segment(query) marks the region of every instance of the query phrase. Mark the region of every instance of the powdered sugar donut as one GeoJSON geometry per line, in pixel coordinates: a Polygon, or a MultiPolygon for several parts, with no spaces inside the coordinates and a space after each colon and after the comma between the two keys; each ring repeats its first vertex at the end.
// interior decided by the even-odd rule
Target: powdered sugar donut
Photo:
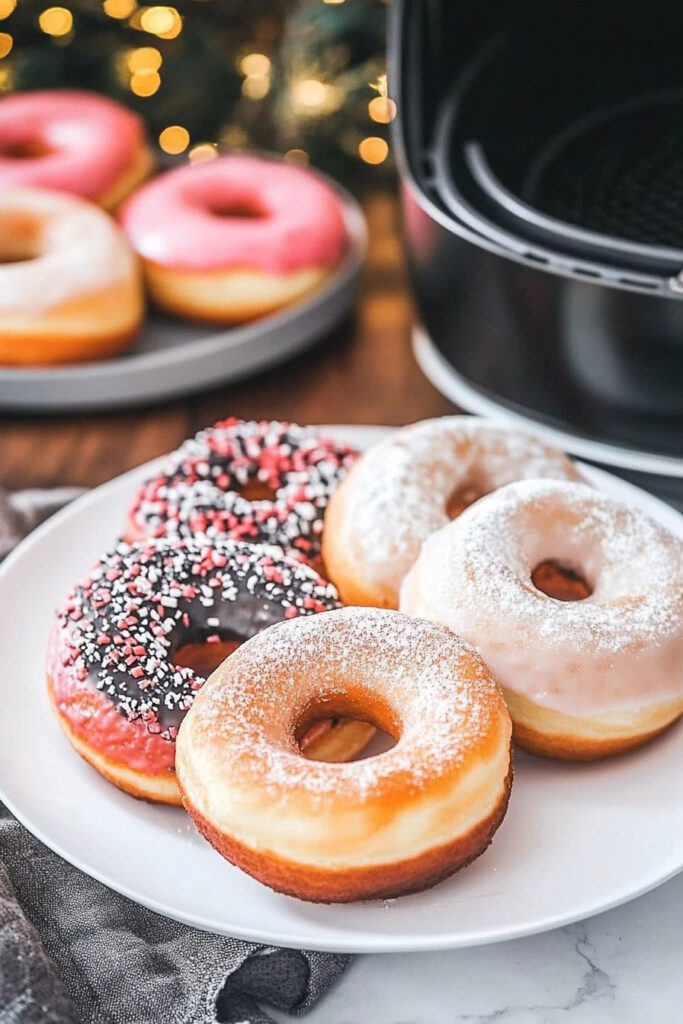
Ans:
{"type": "Polygon", "coordinates": [[[323,557],[329,577],[335,582],[345,603],[397,607],[400,582],[416,559],[422,542],[479,497],[517,479],[544,477],[580,481],[579,471],[566,456],[533,436],[472,417],[456,416],[424,421],[397,431],[364,454],[332,499],[326,516],[323,557]]]}
{"type": "Polygon", "coordinates": [[[141,278],[137,262],[123,234],[109,216],[92,204],[66,194],[39,189],[0,189],[0,365],[47,365],[91,360],[118,354],[131,345],[140,325],[144,310],[141,278]]]}
{"type": "MultiPolygon", "coordinates": [[[[279,621],[339,608],[335,589],[307,566],[282,556],[279,551],[231,542],[162,541],[120,546],[100,559],[84,581],[73,589],[60,613],[51,640],[47,666],[49,695],[59,719],[73,747],[110,781],[131,794],[164,803],[180,803],[174,769],[177,728],[208,674],[243,641],[279,621]]],[[[308,756],[325,757],[331,745],[336,756],[353,756],[367,741],[373,730],[365,723],[348,723],[336,729],[327,728],[308,751],[308,756]]]]}
{"type": "Polygon", "coordinates": [[[582,484],[550,481],[527,481],[511,484],[483,499],[425,542],[418,560],[405,579],[401,592],[401,610],[444,623],[473,643],[503,687],[520,744],[535,752],[568,759],[588,759],[613,754],[645,742],[671,724],[683,711],[683,543],[638,510],[582,484]],[[547,585],[537,572],[548,565],[566,569],[584,591],[559,601],[538,588],[547,585]]]}
{"type": "Polygon", "coordinates": [[[477,653],[447,629],[386,610],[349,608],[275,626],[247,643],[212,676],[180,728],[177,747],[177,768],[184,804],[207,839],[233,863],[276,890],[311,901],[338,902],[396,896],[433,885],[484,852],[505,813],[512,776],[510,752],[511,723],[498,687],[477,653]],[[332,713],[363,718],[397,736],[396,746],[377,757],[346,764],[323,764],[302,759],[295,736],[320,716],[332,713]]]}
{"type": "Polygon", "coordinates": [[[312,563],[319,562],[323,518],[328,500],[358,455],[355,450],[325,438],[314,429],[285,423],[246,421],[230,418],[202,431],[170,455],[166,467],[140,489],[130,510],[126,534],[128,541],[144,536],[226,536],[248,542],[274,544],[312,563]]]}
{"type": "Polygon", "coordinates": [[[143,262],[151,295],[160,308],[183,316],[218,322],[242,321],[270,313],[303,297],[319,286],[342,259],[349,244],[341,200],[327,183],[309,170],[253,155],[229,155],[201,164],[190,165],[162,174],[134,195],[122,212],[122,224],[143,262]]]}
{"type": "Polygon", "coordinates": [[[68,90],[39,90],[9,95],[0,99],[0,191],[16,187],[38,187],[76,194],[111,210],[149,174],[152,164],[151,153],[146,141],[142,118],[112,99],[93,93],[68,90]]]}

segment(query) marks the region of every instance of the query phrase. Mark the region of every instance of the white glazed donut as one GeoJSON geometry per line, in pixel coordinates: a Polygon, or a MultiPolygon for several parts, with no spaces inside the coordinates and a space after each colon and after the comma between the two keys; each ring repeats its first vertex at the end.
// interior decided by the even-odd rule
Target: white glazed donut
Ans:
{"type": "Polygon", "coordinates": [[[640,744],[670,725],[683,711],[683,543],[641,512],[583,484],[549,481],[528,481],[511,484],[486,498],[428,539],[401,589],[401,610],[449,625],[477,648],[504,689],[519,743],[535,752],[574,760],[606,756],[640,744]],[[567,567],[587,582],[588,596],[581,600],[556,600],[533,585],[536,566],[552,563],[567,567]]]}
{"type": "Polygon", "coordinates": [[[329,578],[333,580],[345,603],[397,607],[401,581],[416,559],[423,541],[478,498],[512,481],[528,478],[582,479],[577,467],[564,455],[536,437],[469,416],[455,416],[424,421],[397,431],[364,454],[332,498],[326,515],[323,542],[323,558],[329,578]]]}
{"type": "Polygon", "coordinates": [[[137,261],[120,229],[101,209],[80,198],[45,190],[20,188],[7,190],[0,195],[0,365],[50,364],[83,361],[116,354],[128,347],[138,330],[143,313],[142,285],[137,261]]]}
{"type": "Polygon", "coordinates": [[[275,625],[243,645],[208,679],[181,726],[177,739],[176,766],[184,804],[205,837],[231,862],[278,891],[312,901],[337,902],[396,896],[432,885],[483,852],[505,813],[512,776],[510,753],[511,723],[499,688],[476,652],[446,628],[385,610],[348,608],[275,625]],[[379,756],[345,764],[325,764],[303,758],[295,739],[316,720],[332,713],[370,721],[398,738],[395,746],[379,756]]]}

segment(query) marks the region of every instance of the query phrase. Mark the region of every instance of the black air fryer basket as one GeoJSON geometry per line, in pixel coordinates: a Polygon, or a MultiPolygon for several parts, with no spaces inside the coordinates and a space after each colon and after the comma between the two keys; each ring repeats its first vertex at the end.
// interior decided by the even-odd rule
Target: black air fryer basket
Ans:
{"type": "Polygon", "coordinates": [[[647,481],[661,491],[683,491],[683,92],[683,5],[653,3],[646,5],[540,3],[482,0],[473,6],[450,0],[393,0],[390,37],[391,89],[399,104],[394,139],[402,175],[406,238],[418,305],[426,334],[417,346],[421,362],[438,384],[467,408],[535,420],[575,452],[619,468],[653,475],[647,481]]]}

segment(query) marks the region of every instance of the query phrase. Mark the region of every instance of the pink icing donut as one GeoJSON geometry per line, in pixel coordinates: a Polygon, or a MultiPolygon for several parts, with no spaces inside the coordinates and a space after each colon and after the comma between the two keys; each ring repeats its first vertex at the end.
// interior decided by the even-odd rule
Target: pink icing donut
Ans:
{"type": "Polygon", "coordinates": [[[11,95],[0,100],[0,187],[21,186],[40,187],[73,193],[94,201],[106,208],[113,208],[148,174],[151,167],[151,155],[147,146],[141,118],[113,100],[92,93],[66,90],[45,90],[11,95]]]}
{"type": "Polygon", "coordinates": [[[280,161],[247,155],[230,155],[197,165],[189,165],[161,175],[134,194],[122,210],[122,224],[146,268],[150,290],[158,305],[172,312],[208,319],[239,320],[269,312],[291,302],[312,289],[341,261],[348,243],[342,204],[335,192],[315,174],[280,161]]]}

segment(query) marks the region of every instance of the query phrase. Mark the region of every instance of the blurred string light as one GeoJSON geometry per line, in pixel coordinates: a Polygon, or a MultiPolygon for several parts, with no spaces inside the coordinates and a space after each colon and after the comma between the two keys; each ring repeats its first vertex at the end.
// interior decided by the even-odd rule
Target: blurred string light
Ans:
{"type": "Polygon", "coordinates": [[[266,54],[256,53],[249,53],[242,57],[238,64],[239,70],[245,76],[242,85],[242,93],[250,99],[259,100],[265,98],[271,88],[271,60],[266,54]]]}
{"type": "Polygon", "coordinates": [[[291,87],[291,97],[294,106],[303,112],[316,116],[333,112],[341,107],[345,98],[343,90],[337,86],[329,84],[315,78],[305,78],[294,81],[291,87]]]}
{"type": "Polygon", "coordinates": [[[6,57],[11,51],[13,47],[13,39],[11,35],[0,31],[0,59],[6,57]]]}
{"type": "Polygon", "coordinates": [[[141,71],[158,71],[163,61],[162,55],[158,49],[154,47],[139,47],[128,52],[126,60],[127,67],[131,74],[141,71]]]}
{"type": "Polygon", "coordinates": [[[73,15],[67,8],[54,6],[47,8],[39,15],[39,26],[44,33],[53,37],[62,37],[67,35],[71,32],[73,25],[73,15]]]}
{"type": "Polygon", "coordinates": [[[11,15],[16,8],[17,0],[0,0],[0,19],[5,19],[11,15]]]}
{"type": "MultiPolygon", "coordinates": [[[[284,153],[284,161],[300,166],[306,166],[309,162],[309,155],[305,150],[298,148],[293,148],[284,153]]],[[[343,0],[339,0],[339,2],[343,2],[343,0]]]]}
{"type": "Polygon", "coordinates": [[[370,83],[370,87],[379,93],[377,96],[370,100],[368,107],[368,112],[371,119],[377,123],[384,124],[388,124],[395,118],[397,110],[395,102],[388,97],[388,87],[387,74],[379,75],[379,77],[376,82],[370,83]]]}
{"type": "Polygon", "coordinates": [[[175,7],[167,6],[150,6],[140,8],[134,7],[129,22],[130,26],[163,39],[174,39],[181,33],[183,26],[183,19],[175,7]]]}
{"type": "Polygon", "coordinates": [[[218,151],[215,143],[202,143],[193,147],[189,153],[189,159],[191,164],[197,164],[210,161],[218,156],[218,151]]]}
{"type": "Polygon", "coordinates": [[[104,0],[103,5],[104,12],[110,17],[121,20],[131,17],[137,6],[136,0],[104,0]]]}
{"type": "Polygon", "coordinates": [[[387,157],[389,150],[388,144],[383,138],[376,136],[371,136],[362,139],[358,147],[358,152],[361,159],[366,163],[372,165],[378,165],[384,162],[387,157]]]}
{"type": "Polygon", "coordinates": [[[178,125],[171,125],[162,130],[159,136],[159,146],[165,152],[172,155],[178,155],[186,150],[190,141],[190,135],[185,127],[178,125]]]}
{"type": "Polygon", "coordinates": [[[130,80],[130,89],[136,95],[142,98],[146,98],[152,96],[157,92],[161,84],[161,78],[157,70],[143,69],[133,73],[130,80]]]}

